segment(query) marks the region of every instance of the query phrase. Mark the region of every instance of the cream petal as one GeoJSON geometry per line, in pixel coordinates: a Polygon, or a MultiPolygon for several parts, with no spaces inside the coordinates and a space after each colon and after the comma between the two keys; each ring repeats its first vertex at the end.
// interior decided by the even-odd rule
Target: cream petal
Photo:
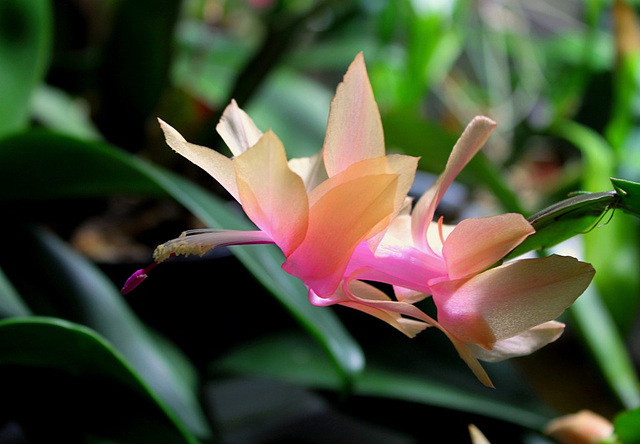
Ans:
{"type": "Polygon", "coordinates": [[[165,136],[166,142],[172,149],[186,158],[204,170],[220,183],[237,201],[238,199],[238,192],[235,179],[235,172],[232,164],[231,159],[212,149],[187,142],[178,131],[160,119],[158,119],[165,136]]]}
{"type": "Polygon", "coordinates": [[[469,424],[468,429],[469,431],[472,444],[491,444],[490,442],[482,432],[473,424],[469,424]]]}
{"type": "Polygon", "coordinates": [[[328,178],[324,165],[321,151],[309,157],[290,159],[288,162],[290,169],[300,176],[304,182],[308,193],[328,178]]]}
{"type": "Polygon", "coordinates": [[[262,133],[256,126],[252,120],[237,104],[233,99],[225,109],[220,121],[216,127],[217,131],[227,145],[234,156],[238,156],[256,143],[262,137],[262,133]]]}
{"type": "Polygon", "coordinates": [[[269,234],[286,255],[295,249],[302,241],[306,232],[309,212],[306,190],[302,179],[288,167],[284,146],[273,132],[268,131],[252,148],[233,159],[240,201],[247,216],[262,230],[269,234]]]}
{"type": "Polygon", "coordinates": [[[465,343],[478,345],[488,349],[497,341],[515,336],[535,326],[557,318],[587,288],[594,274],[593,267],[589,264],[581,262],[572,257],[552,255],[544,258],[522,260],[506,264],[486,271],[466,280],[446,281],[432,286],[432,296],[438,310],[438,320],[444,328],[465,343]]]}
{"type": "Polygon", "coordinates": [[[398,301],[413,304],[420,302],[428,297],[425,293],[414,290],[407,288],[393,285],[393,289],[394,293],[398,301]]]}
{"type": "Polygon", "coordinates": [[[443,248],[442,253],[447,265],[450,280],[460,279],[477,273],[496,263],[527,237],[535,231],[531,224],[520,214],[511,213],[496,216],[466,219],[459,223],[446,239],[443,248]]]}
{"type": "Polygon", "coordinates": [[[329,177],[337,174],[355,163],[365,159],[385,156],[385,151],[383,130],[379,112],[368,77],[363,55],[359,53],[351,64],[342,82],[338,87],[331,105],[323,148],[325,166],[329,177]]]}
{"type": "Polygon", "coordinates": [[[467,126],[455,145],[450,155],[444,171],[437,180],[419,199],[412,213],[412,233],[415,244],[423,250],[429,249],[426,234],[427,229],[434,216],[435,210],[451,183],[464,167],[485,143],[496,126],[495,122],[485,116],[476,116],[467,126]]]}
{"type": "Polygon", "coordinates": [[[555,321],[549,321],[525,331],[513,337],[497,341],[491,350],[487,350],[479,346],[471,345],[469,347],[476,357],[482,361],[491,362],[497,362],[515,357],[524,356],[528,355],[550,343],[555,341],[562,335],[565,326],[563,323],[555,321]]]}

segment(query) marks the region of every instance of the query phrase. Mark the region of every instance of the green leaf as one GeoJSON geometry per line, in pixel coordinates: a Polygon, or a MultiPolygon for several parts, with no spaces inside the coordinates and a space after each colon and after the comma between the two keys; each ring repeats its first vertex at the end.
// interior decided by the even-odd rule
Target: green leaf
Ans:
{"type": "Polygon", "coordinates": [[[328,89],[288,69],[280,69],[272,74],[270,81],[265,84],[247,107],[247,111],[252,117],[258,127],[264,129],[272,129],[284,143],[289,157],[303,157],[310,156],[318,152],[322,148],[327,120],[327,115],[332,95],[328,89]]]}
{"type": "Polygon", "coordinates": [[[60,198],[73,198],[103,196],[119,193],[138,194],[152,196],[166,196],[165,192],[154,182],[140,173],[127,154],[104,143],[86,141],[41,130],[32,130],[0,140],[0,200],[26,200],[60,198]]]}
{"type": "Polygon", "coordinates": [[[611,181],[620,199],[618,205],[619,208],[633,215],[640,216],[640,183],[630,181],[622,179],[610,178],[611,181]]]}
{"type": "Polygon", "coordinates": [[[106,138],[131,151],[138,151],[143,140],[146,123],[151,113],[156,107],[161,96],[165,92],[171,64],[171,55],[176,22],[180,15],[181,0],[139,0],[134,2],[126,1],[119,1],[108,40],[105,45],[104,56],[98,75],[99,94],[101,104],[95,116],[96,121],[106,138]]]}
{"type": "MultiPolygon", "coordinates": [[[[154,196],[171,196],[183,205],[207,225],[232,229],[247,229],[251,226],[247,219],[234,214],[221,200],[194,184],[107,144],[83,141],[42,131],[34,131],[0,142],[0,199],[30,199],[63,197],[102,196],[118,193],[136,194],[154,196]]],[[[364,366],[364,360],[361,349],[330,309],[314,307],[307,300],[307,290],[299,280],[281,270],[282,256],[277,248],[269,246],[233,247],[233,252],[258,279],[325,348],[344,377],[345,384],[364,366]]]]}
{"type": "Polygon", "coordinates": [[[0,4],[0,70],[0,138],[10,133],[26,127],[30,116],[30,103],[33,92],[44,76],[50,55],[52,35],[52,27],[51,6],[49,0],[3,0],[0,4]]]}
{"type": "Polygon", "coordinates": [[[604,219],[606,212],[615,207],[619,201],[619,195],[614,191],[604,191],[606,192],[580,194],[569,198],[550,206],[531,216],[528,219],[535,229],[535,233],[528,237],[505,258],[508,259],[516,257],[533,250],[539,250],[549,248],[574,236],[585,233],[596,226],[598,222],[604,219]]]}
{"type": "Polygon", "coordinates": [[[574,236],[585,233],[597,227],[599,223],[606,225],[609,219],[615,217],[615,210],[619,209],[633,215],[640,216],[640,184],[627,180],[611,178],[615,191],[606,191],[595,193],[581,193],[561,201],[548,207],[529,217],[529,221],[537,231],[530,236],[508,255],[506,259],[514,258],[530,251],[549,248],[574,236]],[[609,217],[607,212],[611,212],[609,217]]]}
{"type": "Polygon", "coordinates": [[[161,348],[154,336],[127,305],[119,291],[93,264],[75,252],[61,240],[47,231],[35,229],[24,232],[18,230],[14,233],[21,243],[13,249],[12,261],[19,264],[29,263],[29,267],[12,267],[9,263],[5,268],[10,276],[20,276],[35,294],[42,295],[38,305],[48,304],[59,317],[85,325],[95,330],[110,342],[157,394],[174,412],[191,432],[202,438],[210,436],[211,431],[198,401],[196,372],[183,355],[174,350],[170,355],[166,355],[167,343],[161,348]],[[29,283],[33,276],[38,276],[37,281],[29,283]]]}
{"type": "Polygon", "coordinates": [[[95,440],[129,443],[154,442],[197,443],[196,439],[186,430],[114,348],[91,329],[54,318],[15,318],[0,322],[0,383],[3,387],[3,402],[12,406],[12,414],[29,436],[46,440],[58,438],[65,442],[95,440]]]}
{"type": "MultiPolygon", "coordinates": [[[[603,301],[621,332],[627,333],[635,319],[639,303],[637,295],[640,290],[640,279],[637,271],[640,266],[640,240],[637,229],[638,219],[624,212],[618,212],[607,224],[584,235],[585,259],[592,263],[597,272],[594,278],[603,301]]],[[[587,191],[598,192],[611,186],[610,178],[616,174],[616,160],[613,149],[603,137],[593,130],[576,122],[563,121],[557,123],[552,129],[553,133],[575,145],[582,152],[584,169],[582,187],[587,191]]]]}
{"type": "MultiPolygon", "coordinates": [[[[465,389],[426,375],[418,376],[405,372],[406,369],[383,367],[370,363],[356,379],[352,388],[352,395],[384,398],[407,401],[483,415],[529,428],[540,430],[550,418],[544,414],[465,389]]],[[[331,367],[327,366],[323,355],[314,344],[294,333],[286,333],[267,337],[232,351],[217,361],[211,369],[220,372],[270,377],[318,389],[339,390],[339,378],[331,367]]]]}
{"type": "Polygon", "coordinates": [[[91,121],[89,114],[90,112],[89,105],[80,99],[75,99],[68,95],[63,91],[47,85],[41,85],[34,92],[32,104],[32,114],[33,118],[46,127],[68,135],[90,140],[101,140],[102,137],[97,129],[91,121]]]}
{"type": "Polygon", "coordinates": [[[618,415],[614,420],[614,431],[619,443],[633,443],[640,442],[640,407],[629,411],[626,411],[618,415]]]}
{"type": "Polygon", "coordinates": [[[574,322],[588,346],[609,386],[625,408],[631,408],[640,405],[640,384],[632,361],[626,349],[625,342],[620,335],[611,316],[602,301],[596,287],[592,284],[578,300],[570,307],[569,312],[574,322]]]}

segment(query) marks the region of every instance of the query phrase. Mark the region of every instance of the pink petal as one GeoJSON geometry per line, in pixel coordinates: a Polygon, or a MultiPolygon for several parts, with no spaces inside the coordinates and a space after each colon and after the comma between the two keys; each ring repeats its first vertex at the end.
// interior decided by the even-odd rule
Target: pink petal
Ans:
{"type": "Polygon", "coordinates": [[[323,148],[326,169],[330,177],[344,170],[353,164],[365,159],[384,156],[385,152],[383,130],[378,108],[369,81],[362,53],[359,53],[353,61],[338,88],[331,104],[326,133],[323,148]]]}
{"type": "Polygon", "coordinates": [[[383,240],[374,253],[370,249],[366,243],[362,243],[355,249],[345,274],[349,275],[357,270],[359,279],[388,283],[423,293],[430,293],[429,280],[446,275],[446,269],[443,261],[411,246],[391,244],[388,240],[383,240]]]}
{"type": "Polygon", "coordinates": [[[262,133],[256,126],[252,120],[243,110],[239,108],[234,99],[225,109],[220,121],[216,127],[218,132],[231,151],[233,156],[237,156],[256,144],[262,135],[262,133]]]}
{"type": "Polygon", "coordinates": [[[442,253],[446,261],[450,280],[455,280],[470,276],[483,270],[494,264],[505,256],[508,252],[521,243],[524,239],[535,231],[529,222],[520,214],[511,213],[491,217],[475,218],[466,219],[457,225],[447,238],[444,244],[442,253]]]}
{"type": "Polygon", "coordinates": [[[412,234],[416,245],[423,250],[429,249],[427,242],[426,231],[433,218],[436,208],[450,185],[463,168],[482,147],[496,127],[496,123],[487,117],[477,116],[468,125],[452,150],[444,171],[433,185],[419,199],[412,213],[412,234]]]}
{"type": "Polygon", "coordinates": [[[527,259],[506,264],[486,271],[468,280],[449,281],[434,285],[432,295],[438,310],[438,320],[443,327],[461,341],[490,349],[496,341],[513,337],[535,326],[557,318],[587,288],[594,274],[592,266],[570,257],[553,255],[548,257],[536,259],[527,259]]]}
{"type": "Polygon", "coordinates": [[[558,339],[564,331],[565,324],[555,321],[550,321],[543,324],[536,326],[521,333],[513,337],[497,341],[491,350],[487,350],[483,348],[470,344],[470,348],[478,359],[488,362],[497,362],[515,357],[524,356],[528,355],[550,343],[558,339]]]}
{"type": "Polygon", "coordinates": [[[289,169],[283,145],[273,132],[269,131],[251,148],[233,159],[240,201],[246,214],[259,228],[267,233],[283,251],[287,255],[302,242],[307,229],[308,213],[308,203],[306,189],[301,178],[289,169]]]}
{"type": "Polygon", "coordinates": [[[173,128],[162,120],[158,119],[165,136],[167,144],[175,151],[183,156],[207,172],[215,179],[238,201],[238,193],[235,180],[235,174],[233,166],[230,159],[216,151],[209,148],[189,143],[173,128]]]}

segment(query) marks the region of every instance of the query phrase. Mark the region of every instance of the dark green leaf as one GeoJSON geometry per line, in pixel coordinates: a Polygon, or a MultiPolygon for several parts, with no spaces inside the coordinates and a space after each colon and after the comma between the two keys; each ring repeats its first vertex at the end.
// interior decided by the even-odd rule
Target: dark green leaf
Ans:
{"type": "Polygon", "coordinates": [[[585,343],[589,345],[589,349],[609,386],[623,406],[629,408],[640,404],[640,383],[631,358],[627,352],[625,342],[618,330],[609,311],[607,310],[595,285],[591,285],[569,309],[572,319],[577,330],[582,336],[585,343]]]}
{"type": "Polygon", "coordinates": [[[117,193],[137,194],[159,196],[166,195],[158,185],[140,173],[125,153],[106,144],[86,141],[45,131],[34,130],[0,140],[0,200],[63,198],[73,198],[95,196],[104,196],[117,193]]]}
{"type": "Polygon", "coordinates": [[[136,151],[140,149],[143,140],[145,124],[167,86],[176,21],[180,16],[181,0],[138,0],[133,2],[127,1],[118,2],[116,14],[99,75],[101,105],[96,116],[96,121],[106,138],[129,150],[136,151]]]}
{"type": "Polygon", "coordinates": [[[37,440],[60,440],[64,442],[84,442],[95,440],[129,443],[154,442],[196,443],[197,442],[121,357],[112,346],[90,329],[57,319],[47,318],[16,318],[0,322],[0,371],[4,405],[12,404],[11,413],[30,437],[37,440]]]}
{"type": "Polygon", "coordinates": [[[25,127],[28,122],[30,101],[35,88],[42,81],[49,59],[52,36],[51,35],[51,6],[49,0],[3,0],[0,4],[0,70],[0,137],[25,127]]]}
{"type": "Polygon", "coordinates": [[[165,354],[166,347],[160,347],[152,334],[131,310],[116,287],[92,264],[51,233],[41,230],[31,230],[24,233],[20,231],[14,234],[20,239],[20,245],[13,248],[12,263],[5,266],[10,276],[26,270],[29,275],[21,277],[32,293],[43,295],[39,305],[48,304],[57,316],[92,328],[108,340],[142,377],[155,392],[173,411],[189,429],[199,437],[208,437],[211,432],[198,402],[195,370],[181,354],[174,350],[170,355],[165,354]],[[39,278],[31,283],[34,275],[39,278]]]}
{"type": "MultiPolygon", "coordinates": [[[[376,397],[408,401],[480,414],[534,429],[540,429],[549,418],[538,412],[495,399],[494,397],[475,393],[425,375],[421,377],[406,373],[401,369],[378,366],[370,363],[356,379],[353,388],[353,395],[376,397]]],[[[271,377],[315,388],[339,390],[339,379],[331,367],[327,365],[324,356],[313,343],[293,333],[267,337],[234,350],[216,363],[214,369],[220,371],[271,377]]]]}

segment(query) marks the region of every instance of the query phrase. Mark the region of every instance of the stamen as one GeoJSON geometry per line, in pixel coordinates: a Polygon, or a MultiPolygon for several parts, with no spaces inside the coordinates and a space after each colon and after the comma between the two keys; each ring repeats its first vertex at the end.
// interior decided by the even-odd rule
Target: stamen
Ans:
{"type": "Polygon", "coordinates": [[[438,228],[440,239],[442,243],[443,246],[445,242],[445,241],[443,233],[443,216],[441,216],[438,220],[438,228]]]}
{"type": "Polygon", "coordinates": [[[161,262],[174,255],[197,255],[202,256],[209,251],[217,247],[222,246],[249,244],[254,244],[273,243],[273,240],[264,233],[260,231],[238,231],[222,229],[196,229],[183,232],[178,238],[173,239],[158,246],[154,252],[154,261],[161,262]]]}

